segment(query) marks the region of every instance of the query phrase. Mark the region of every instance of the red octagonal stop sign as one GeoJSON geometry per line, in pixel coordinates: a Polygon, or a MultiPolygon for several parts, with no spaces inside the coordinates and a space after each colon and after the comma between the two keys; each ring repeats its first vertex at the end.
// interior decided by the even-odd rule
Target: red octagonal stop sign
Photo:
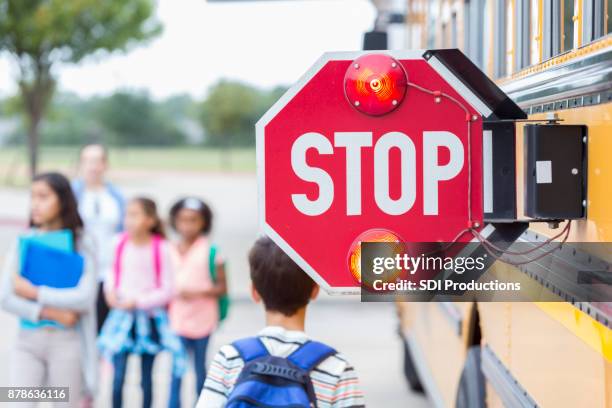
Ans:
{"type": "MultiPolygon", "coordinates": [[[[391,101],[393,109],[384,114],[369,115],[358,108],[360,94],[345,88],[345,78],[350,71],[367,69],[354,61],[365,53],[327,53],[263,116],[257,125],[257,156],[260,216],[264,231],[327,291],[344,293],[359,291],[359,282],[349,270],[348,261],[352,244],[363,234],[376,229],[389,231],[403,241],[415,242],[450,241],[467,228],[482,225],[482,117],[491,115],[491,108],[439,59],[428,51],[384,52],[390,64],[400,63],[405,73],[405,87],[401,100],[391,101]]],[[[386,84],[368,71],[363,76],[366,90],[376,90],[386,84]]],[[[461,240],[473,238],[466,233],[461,240]]]]}

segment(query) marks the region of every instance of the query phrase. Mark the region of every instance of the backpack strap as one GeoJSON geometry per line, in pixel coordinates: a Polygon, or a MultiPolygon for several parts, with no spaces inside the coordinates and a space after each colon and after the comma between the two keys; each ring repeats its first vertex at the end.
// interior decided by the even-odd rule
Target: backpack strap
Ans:
{"type": "Polygon", "coordinates": [[[117,227],[117,232],[121,232],[124,228],[123,221],[125,214],[125,209],[126,205],[125,200],[123,196],[119,190],[111,183],[107,182],[105,186],[108,192],[117,204],[119,209],[120,221],[117,227]]]}
{"type": "MultiPolygon", "coordinates": [[[[125,246],[129,239],[128,234],[122,234],[117,245],[115,254],[114,265],[114,286],[115,290],[119,288],[120,283],[122,259],[125,246]]],[[[156,288],[161,287],[161,244],[162,240],[160,236],[154,235],[152,239],[152,245],[156,288]]]]}
{"type": "Polygon", "coordinates": [[[152,242],[153,256],[155,276],[155,282],[156,288],[161,288],[161,267],[162,269],[161,261],[161,244],[162,240],[159,235],[154,235],[152,238],[152,242]]]}
{"type": "Polygon", "coordinates": [[[80,201],[83,195],[85,188],[85,184],[83,180],[81,179],[76,179],[78,180],[74,180],[71,186],[74,194],[77,201],[78,202],[80,201]]]}
{"type": "Polygon", "coordinates": [[[251,337],[238,340],[233,342],[232,345],[238,352],[241,358],[244,360],[245,364],[251,361],[261,357],[269,355],[269,353],[267,349],[259,337],[251,337]]]}
{"type": "Polygon", "coordinates": [[[128,240],[128,234],[122,234],[119,239],[119,241],[116,247],[115,254],[114,265],[114,289],[117,290],[120,284],[121,270],[123,252],[126,244],[128,240]]]}
{"type": "Polygon", "coordinates": [[[329,357],[336,354],[336,350],[322,343],[315,341],[311,341],[309,340],[303,344],[296,350],[287,357],[287,359],[297,366],[309,372],[324,360],[329,357]]]}
{"type": "Polygon", "coordinates": [[[212,282],[215,283],[217,282],[217,274],[215,261],[217,248],[214,244],[210,244],[209,257],[209,270],[211,277],[212,282]]]}

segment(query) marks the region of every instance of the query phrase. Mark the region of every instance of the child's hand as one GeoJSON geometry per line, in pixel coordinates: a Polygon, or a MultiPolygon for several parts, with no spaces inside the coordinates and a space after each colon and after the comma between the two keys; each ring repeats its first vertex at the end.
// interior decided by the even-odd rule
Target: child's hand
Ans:
{"type": "Polygon", "coordinates": [[[131,299],[125,299],[123,300],[118,300],[118,301],[115,307],[119,309],[120,309],[128,311],[134,310],[136,307],[136,301],[131,299]]]}
{"type": "Polygon", "coordinates": [[[191,300],[199,298],[216,297],[221,296],[215,288],[200,290],[198,291],[186,289],[179,290],[177,294],[182,299],[187,300],[191,300]]]}
{"type": "Polygon", "coordinates": [[[55,320],[59,323],[67,327],[71,327],[75,325],[78,321],[79,317],[77,313],[70,311],[64,310],[60,310],[59,309],[57,318],[55,320]]]}
{"type": "Polygon", "coordinates": [[[191,298],[191,294],[188,290],[184,289],[181,289],[177,291],[177,293],[178,297],[184,300],[188,300],[191,298]]]}
{"type": "Polygon", "coordinates": [[[132,310],[136,308],[136,301],[131,299],[124,299],[119,297],[116,292],[112,291],[106,292],[106,299],[109,306],[111,308],[126,310],[132,310]]]}
{"type": "Polygon", "coordinates": [[[182,289],[178,291],[178,295],[181,299],[186,300],[192,300],[202,296],[202,292],[193,291],[188,289],[182,289]]]}
{"type": "Polygon", "coordinates": [[[105,292],[105,296],[106,300],[107,303],[110,308],[117,308],[118,306],[118,297],[115,291],[109,291],[105,292]]]}
{"type": "Polygon", "coordinates": [[[26,279],[19,275],[14,277],[14,288],[15,294],[26,299],[32,300],[36,300],[38,296],[38,289],[26,279]]]}
{"type": "Polygon", "coordinates": [[[79,316],[76,312],[48,307],[42,309],[40,317],[43,319],[56,321],[62,325],[68,327],[72,327],[78,322],[79,316]]]}

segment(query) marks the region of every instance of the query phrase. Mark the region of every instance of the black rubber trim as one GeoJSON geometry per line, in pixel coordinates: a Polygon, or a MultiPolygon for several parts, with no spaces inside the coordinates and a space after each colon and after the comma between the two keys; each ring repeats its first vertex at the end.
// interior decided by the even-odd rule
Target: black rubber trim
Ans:
{"type": "Polygon", "coordinates": [[[427,50],[423,56],[427,61],[434,56],[448,69],[488,107],[493,113],[486,119],[496,119],[500,120],[515,119],[526,119],[527,116],[523,110],[464,54],[458,49],[439,49],[435,50],[427,50]]]}

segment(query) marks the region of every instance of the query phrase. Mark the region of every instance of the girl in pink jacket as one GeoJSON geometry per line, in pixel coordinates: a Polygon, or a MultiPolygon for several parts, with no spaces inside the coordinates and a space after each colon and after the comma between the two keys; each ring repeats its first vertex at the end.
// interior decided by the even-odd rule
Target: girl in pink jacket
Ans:
{"type": "MultiPolygon", "coordinates": [[[[206,352],[210,336],[216,328],[220,317],[219,298],[227,293],[224,263],[213,248],[209,236],[212,226],[212,213],[208,205],[198,198],[190,197],[181,200],[174,204],[170,212],[170,223],[178,234],[178,241],[172,245],[175,270],[175,279],[176,295],[169,306],[169,316],[172,329],[180,336],[184,348],[192,354],[196,377],[196,395],[200,394],[206,377],[205,362],[206,352]]],[[[180,408],[181,377],[174,377],[171,386],[169,408],[180,408]]]]}

